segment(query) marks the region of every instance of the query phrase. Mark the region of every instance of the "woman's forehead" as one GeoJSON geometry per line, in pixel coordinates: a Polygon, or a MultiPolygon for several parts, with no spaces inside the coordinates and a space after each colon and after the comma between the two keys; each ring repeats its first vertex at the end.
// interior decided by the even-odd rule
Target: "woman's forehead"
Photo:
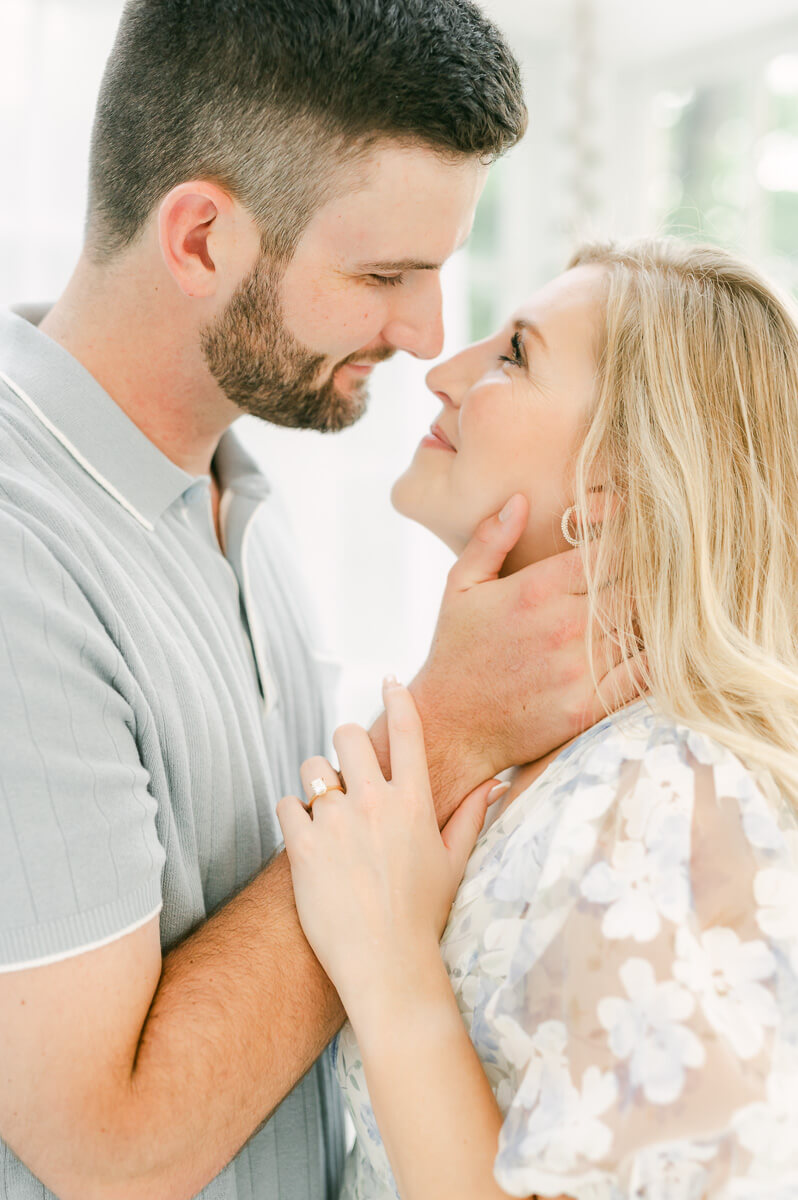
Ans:
{"type": "Polygon", "coordinates": [[[535,292],[513,314],[512,321],[535,326],[542,332],[547,341],[561,332],[573,331],[578,325],[583,325],[586,333],[594,330],[601,314],[606,286],[606,268],[598,264],[585,264],[571,269],[554,278],[535,292]]]}

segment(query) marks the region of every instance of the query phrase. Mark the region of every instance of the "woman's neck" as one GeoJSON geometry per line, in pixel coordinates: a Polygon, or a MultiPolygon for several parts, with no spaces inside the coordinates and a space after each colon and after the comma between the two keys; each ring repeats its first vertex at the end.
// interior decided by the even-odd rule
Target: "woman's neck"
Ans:
{"type": "MultiPolygon", "coordinates": [[[[533,762],[517,766],[512,769],[511,786],[509,791],[499,800],[497,814],[504,811],[509,804],[531,786],[551,763],[568,747],[592,727],[592,724],[575,736],[533,762]]],[[[616,711],[620,712],[638,702],[639,697],[622,706],[616,711]]]]}

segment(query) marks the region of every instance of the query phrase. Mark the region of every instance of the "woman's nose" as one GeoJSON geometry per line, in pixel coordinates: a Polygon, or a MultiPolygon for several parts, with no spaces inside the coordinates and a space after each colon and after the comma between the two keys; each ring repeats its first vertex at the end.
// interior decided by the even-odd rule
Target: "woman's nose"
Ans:
{"type": "Polygon", "coordinates": [[[452,371],[452,360],[433,367],[426,375],[426,384],[430,391],[443,402],[445,406],[455,408],[459,407],[459,399],[463,391],[463,386],[459,386],[455,375],[452,371]]]}
{"type": "Polygon", "coordinates": [[[457,406],[455,402],[450,395],[446,392],[437,388],[432,389],[434,395],[441,400],[445,407],[450,408],[456,408],[457,406]]]}

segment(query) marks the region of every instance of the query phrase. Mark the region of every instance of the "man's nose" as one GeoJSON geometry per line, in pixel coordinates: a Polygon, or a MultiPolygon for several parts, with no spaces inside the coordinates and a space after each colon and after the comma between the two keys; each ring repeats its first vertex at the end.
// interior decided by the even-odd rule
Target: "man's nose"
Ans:
{"type": "Polygon", "coordinates": [[[435,273],[425,277],[419,286],[402,288],[403,295],[398,297],[387,324],[383,327],[383,338],[392,345],[422,359],[431,359],[439,356],[443,350],[444,336],[440,277],[435,273]]]}

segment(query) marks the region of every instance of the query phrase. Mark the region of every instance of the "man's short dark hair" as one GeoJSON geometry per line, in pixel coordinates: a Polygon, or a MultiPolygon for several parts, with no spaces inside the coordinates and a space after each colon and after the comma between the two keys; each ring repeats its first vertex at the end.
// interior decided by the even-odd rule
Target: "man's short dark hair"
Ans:
{"type": "Polygon", "coordinates": [[[289,258],[315,209],[333,193],[340,168],[355,161],[383,137],[427,146],[449,156],[477,156],[490,162],[521,139],[527,120],[518,65],[500,32],[471,0],[128,0],[106,69],[96,111],[91,151],[87,246],[95,261],[107,261],[134,241],[155,207],[176,184],[197,178],[213,180],[228,190],[254,215],[267,249],[279,258],[289,258]]]}

